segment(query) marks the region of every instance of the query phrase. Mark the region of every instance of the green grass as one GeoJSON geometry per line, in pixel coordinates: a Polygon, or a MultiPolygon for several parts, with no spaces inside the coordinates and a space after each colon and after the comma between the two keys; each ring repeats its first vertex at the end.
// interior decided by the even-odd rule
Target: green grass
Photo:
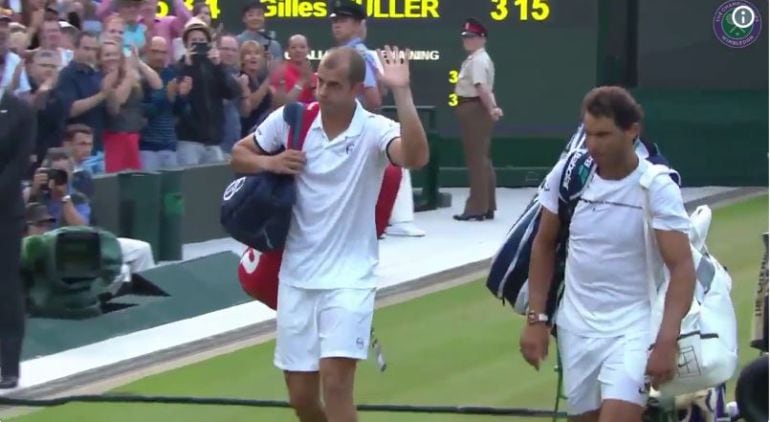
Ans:
{"type": "MultiPolygon", "coordinates": [[[[539,374],[526,365],[519,354],[517,345],[522,321],[494,300],[479,281],[378,310],[375,325],[389,363],[389,370],[381,375],[372,361],[361,364],[357,384],[357,400],[362,403],[461,404],[548,408],[553,405],[556,382],[552,359],[539,374]]],[[[285,394],[281,373],[271,366],[274,343],[270,342],[137,381],[120,388],[115,392],[163,395],[184,395],[283,399],[285,394]]],[[[747,362],[758,354],[747,347],[755,288],[762,252],[761,233],[767,231],[768,197],[762,197],[715,211],[709,241],[712,252],[729,268],[734,280],[733,294],[740,326],[741,363],[747,362]]],[[[188,422],[231,421],[294,421],[291,411],[208,406],[73,404],[28,415],[14,420],[25,422],[44,421],[115,421],[138,421],[145,422],[179,420],[188,422]]],[[[443,416],[367,413],[359,418],[366,422],[400,421],[455,422],[500,419],[495,417],[443,416]]]]}

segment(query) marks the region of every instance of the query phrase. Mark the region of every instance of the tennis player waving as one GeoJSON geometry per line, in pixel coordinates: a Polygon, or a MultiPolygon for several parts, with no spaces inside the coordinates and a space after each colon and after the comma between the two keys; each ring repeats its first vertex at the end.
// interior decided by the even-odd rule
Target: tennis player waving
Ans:
{"type": "Polygon", "coordinates": [[[238,173],[254,173],[264,171],[296,175],[297,195],[279,277],[277,339],[274,364],[284,371],[291,404],[302,422],[348,422],[358,420],[353,397],[354,379],[357,361],[367,359],[376,289],[375,268],[378,262],[378,245],[375,233],[375,204],[388,160],[401,167],[416,168],[424,166],[429,158],[427,138],[412,99],[408,58],[408,52],[386,46],[380,53],[384,69],[381,78],[393,93],[400,123],[366,111],[357,99],[363,87],[366,65],[360,54],[353,48],[341,47],[331,50],[319,64],[316,96],[321,111],[310,127],[302,151],[288,150],[272,156],[286,146],[289,129],[282,116],[282,109],[276,110],[258,127],[255,134],[239,141],[233,149],[232,166],[238,173]]]}

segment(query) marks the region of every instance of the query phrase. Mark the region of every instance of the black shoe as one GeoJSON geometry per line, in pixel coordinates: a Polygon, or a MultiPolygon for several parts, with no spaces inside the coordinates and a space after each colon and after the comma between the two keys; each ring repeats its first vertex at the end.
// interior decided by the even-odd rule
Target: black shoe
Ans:
{"type": "Polygon", "coordinates": [[[19,378],[18,376],[3,376],[0,380],[0,389],[12,389],[17,387],[19,378]]]}
{"type": "Polygon", "coordinates": [[[463,213],[465,214],[455,215],[454,214],[453,218],[458,221],[483,221],[485,218],[485,214],[469,214],[463,213]]]}
{"type": "Polygon", "coordinates": [[[487,211],[485,215],[484,214],[485,219],[489,220],[493,220],[494,218],[494,211],[490,210],[491,211],[487,211]]]}

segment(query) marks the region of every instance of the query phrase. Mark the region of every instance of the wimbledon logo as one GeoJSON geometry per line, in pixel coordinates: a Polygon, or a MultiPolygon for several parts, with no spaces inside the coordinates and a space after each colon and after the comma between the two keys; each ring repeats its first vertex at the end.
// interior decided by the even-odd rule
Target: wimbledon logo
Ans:
{"type": "Polygon", "coordinates": [[[762,20],[760,12],[753,4],[746,0],[731,0],[722,4],[717,10],[714,16],[713,23],[713,27],[715,35],[720,42],[729,47],[734,48],[745,48],[752,44],[758,39],[762,29],[762,20]]]}

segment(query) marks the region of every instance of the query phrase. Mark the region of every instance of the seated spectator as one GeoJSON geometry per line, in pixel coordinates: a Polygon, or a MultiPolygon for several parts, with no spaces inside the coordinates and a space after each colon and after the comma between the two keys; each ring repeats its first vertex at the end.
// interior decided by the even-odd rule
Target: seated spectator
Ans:
{"type": "Polygon", "coordinates": [[[95,70],[99,49],[99,45],[95,34],[83,32],[78,35],[72,62],[63,69],[60,73],[56,90],[64,102],[68,124],[84,124],[91,128],[93,132],[95,151],[103,151],[103,137],[106,113],[105,106],[105,101],[116,83],[118,74],[114,73],[103,76],[95,70]]]}
{"type": "MultiPolygon", "coordinates": [[[[49,216],[55,220],[50,228],[56,228],[64,226],[90,225],[91,215],[91,209],[88,197],[74,189],[69,182],[72,178],[74,165],[68,154],[67,150],[63,148],[54,148],[48,152],[44,165],[36,174],[31,187],[25,189],[25,196],[28,202],[39,202],[45,206],[49,216]],[[52,174],[51,169],[62,171],[66,173],[68,181],[61,183],[59,176],[53,176],[58,180],[48,179],[48,174],[52,174]]],[[[126,267],[126,276],[129,280],[131,274],[151,268],[155,265],[151,244],[140,240],[124,238],[118,238],[123,256],[123,262],[126,267]]]]}
{"type": "Polygon", "coordinates": [[[30,187],[24,191],[27,202],[38,202],[44,204],[55,220],[55,227],[71,225],[86,225],[90,218],[90,208],[87,197],[73,188],[72,183],[72,175],[74,167],[67,150],[63,148],[53,148],[48,151],[42,167],[36,171],[30,187]]]}
{"type": "Polygon", "coordinates": [[[34,55],[30,68],[31,102],[37,110],[37,135],[35,153],[37,166],[41,163],[48,149],[61,146],[61,140],[64,132],[65,116],[65,104],[60,92],[54,90],[59,78],[59,63],[60,57],[58,53],[54,51],[38,49],[34,55]]]}
{"type": "Polygon", "coordinates": [[[298,34],[289,38],[288,45],[288,51],[289,59],[284,61],[270,79],[273,90],[273,107],[276,108],[291,102],[298,101],[306,104],[315,101],[315,89],[317,82],[317,77],[308,58],[309,46],[306,37],[298,34]]]}
{"type": "Polygon", "coordinates": [[[189,77],[181,82],[176,82],[176,66],[166,64],[168,48],[168,42],[162,37],[154,37],[150,43],[148,54],[148,63],[160,76],[163,86],[159,89],[153,89],[144,81],[143,86],[144,93],[143,108],[147,122],[142,131],[140,141],[140,152],[142,168],[149,171],[177,167],[175,120],[174,111],[175,104],[183,102],[177,100],[178,95],[187,96],[192,88],[192,81],[189,77]]]}
{"type": "Polygon", "coordinates": [[[260,124],[272,109],[272,89],[270,85],[270,77],[267,71],[268,61],[264,47],[255,41],[245,41],[241,46],[241,67],[242,73],[240,77],[241,88],[243,92],[248,93],[246,99],[242,104],[241,111],[241,137],[247,136],[254,131],[256,126],[260,124]]]}
{"type": "Polygon", "coordinates": [[[120,47],[115,41],[107,40],[102,43],[99,57],[102,73],[106,75],[117,74],[116,81],[108,95],[107,102],[108,115],[106,121],[103,140],[104,144],[105,170],[109,173],[132,169],[137,170],[141,169],[141,164],[139,152],[139,133],[145,123],[143,104],[143,96],[142,82],[146,81],[151,89],[159,89],[163,86],[160,77],[152,69],[139,59],[136,48],[128,59],[122,54],[120,47]]]}
{"type": "Polygon", "coordinates": [[[178,113],[177,128],[178,143],[177,148],[179,164],[184,166],[221,162],[225,159],[220,144],[223,136],[224,106],[223,100],[237,98],[241,93],[241,89],[236,79],[229,75],[219,60],[219,52],[213,44],[210,29],[200,20],[193,18],[188,23],[183,36],[187,51],[184,59],[180,61],[177,79],[181,82],[188,76],[192,81],[192,88],[187,96],[181,96],[187,103],[178,113]]]}
{"type": "MultiPolygon", "coordinates": [[[[241,121],[241,109],[248,97],[246,96],[240,96],[231,100],[224,100],[224,114],[223,135],[221,147],[225,154],[230,154],[232,149],[236,142],[242,138],[241,121]]],[[[220,60],[227,73],[234,77],[239,77],[241,72],[239,62],[239,45],[237,39],[231,35],[222,35],[219,40],[220,60]]]]}

